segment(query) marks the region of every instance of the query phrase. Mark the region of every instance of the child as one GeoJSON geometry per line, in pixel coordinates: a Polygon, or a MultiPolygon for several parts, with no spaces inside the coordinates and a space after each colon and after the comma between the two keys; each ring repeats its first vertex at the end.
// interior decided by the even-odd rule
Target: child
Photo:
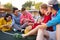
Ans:
{"type": "Polygon", "coordinates": [[[5,31],[10,31],[12,26],[11,23],[12,25],[12,16],[10,14],[6,14],[6,16],[2,18],[0,18],[0,30],[4,32],[5,31]]]}

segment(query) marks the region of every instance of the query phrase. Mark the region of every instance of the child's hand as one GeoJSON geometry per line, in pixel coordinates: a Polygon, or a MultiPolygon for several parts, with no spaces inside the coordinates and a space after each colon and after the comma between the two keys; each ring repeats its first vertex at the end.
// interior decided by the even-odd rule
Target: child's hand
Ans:
{"type": "Polygon", "coordinates": [[[8,26],[7,24],[5,25],[3,25],[3,27],[8,26]]]}
{"type": "Polygon", "coordinates": [[[25,19],[25,21],[29,21],[29,19],[25,19]]]}
{"type": "Polygon", "coordinates": [[[25,22],[29,22],[29,19],[25,19],[24,22],[25,24],[25,22]]]}
{"type": "Polygon", "coordinates": [[[11,27],[13,26],[7,24],[2,27],[11,27]]]}
{"type": "Polygon", "coordinates": [[[28,23],[28,25],[32,25],[31,26],[35,24],[33,23],[28,23]]]}

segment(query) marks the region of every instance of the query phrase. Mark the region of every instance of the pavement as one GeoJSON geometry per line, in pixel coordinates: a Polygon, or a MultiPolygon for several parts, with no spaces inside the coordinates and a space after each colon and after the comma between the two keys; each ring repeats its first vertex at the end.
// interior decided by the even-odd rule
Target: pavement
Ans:
{"type": "Polygon", "coordinates": [[[35,40],[36,38],[36,36],[31,36],[24,38],[16,38],[9,34],[19,33],[22,34],[21,32],[12,32],[14,31],[7,32],[7,34],[0,31],[0,40],[35,40]]]}

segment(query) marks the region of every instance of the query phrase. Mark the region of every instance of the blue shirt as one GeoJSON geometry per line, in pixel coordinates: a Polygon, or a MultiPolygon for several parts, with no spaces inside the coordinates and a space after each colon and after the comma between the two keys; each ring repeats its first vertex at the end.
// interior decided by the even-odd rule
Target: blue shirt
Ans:
{"type": "MultiPolygon", "coordinates": [[[[53,18],[53,19],[46,23],[47,27],[49,27],[53,26],[54,29],[54,25],[60,24],[60,9],[57,13],[56,17],[53,18]]],[[[55,28],[55,30],[56,30],[56,29],[55,28]]]]}
{"type": "Polygon", "coordinates": [[[19,25],[20,25],[20,15],[22,14],[18,13],[18,16],[16,16],[13,14],[12,13],[13,19],[12,25],[16,24],[19,25]]]}
{"type": "MultiPolygon", "coordinates": [[[[54,15],[55,14],[51,15],[51,17],[52,19],[56,17],[56,14],[54,15]]],[[[56,25],[54,25],[53,28],[54,32],[56,29],[56,25]]]]}

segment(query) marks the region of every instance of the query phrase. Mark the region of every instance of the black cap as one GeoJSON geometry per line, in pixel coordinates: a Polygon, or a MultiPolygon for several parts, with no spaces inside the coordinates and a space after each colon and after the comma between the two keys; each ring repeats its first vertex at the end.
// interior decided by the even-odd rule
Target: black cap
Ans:
{"type": "Polygon", "coordinates": [[[56,5],[53,5],[53,9],[57,10],[58,12],[59,8],[58,4],[54,4],[56,5]]]}

